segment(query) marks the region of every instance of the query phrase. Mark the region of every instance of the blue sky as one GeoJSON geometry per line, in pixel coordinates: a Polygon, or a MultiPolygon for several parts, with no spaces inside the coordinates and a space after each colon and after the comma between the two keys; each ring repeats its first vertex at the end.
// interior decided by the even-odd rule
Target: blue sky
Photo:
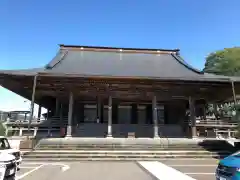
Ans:
{"type": "MultiPolygon", "coordinates": [[[[199,1],[189,0],[117,0],[107,0],[103,1],[93,0],[70,0],[66,1],[62,0],[26,0],[22,1],[16,0],[0,0],[0,20],[1,24],[0,33],[0,51],[1,55],[0,64],[0,69],[12,69],[36,67],[45,65],[55,54],[60,44],[93,45],[148,48],[179,48],[184,59],[195,67],[201,69],[204,67],[205,57],[211,52],[227,47],[240,46],[240,14],[239,10],[240,4],[240,0],[203,0],[199,1]]],[[[0,89],[0,98],[7,102],[13,95],[4,89],[0,89]]]]}

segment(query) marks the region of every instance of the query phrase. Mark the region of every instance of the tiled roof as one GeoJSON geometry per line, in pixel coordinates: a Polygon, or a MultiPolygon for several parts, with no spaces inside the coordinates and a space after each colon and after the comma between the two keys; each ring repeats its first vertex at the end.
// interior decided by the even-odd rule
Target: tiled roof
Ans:
{"type": "Polygon", "coordinates": [[[132,77],[156,79],[186,80],[220,81],[228,81],[232,80],[239,81],[240,79],[236,77],[231,78],[231,77],[217,75],[205,73],[194,68],[188,64],[177,54],[179,50],[149,49],[139,49],[127,48],[123,49],[119,48],[80,46],[70,46],[60,45],[61,48],[54,58],[43,68],[39,68],[23,70],[14,70],[0,71],[0,74],[10,74],[32,76],[38,73],[43,73],[51,75],[61,74],[59,75],[90,76],[96,76],[119,77],[123,78],[126,77],[132,77]]]}
{"type": "Polygon", "coordinates": [[[173,78],[182,77],[196,77],[202,74],[186,66],[178,60],[177,56],[170,54],[155,54],[133,53],[107,52],[83,51],[75,51],[67,50],[59,54],[58,57],[48,64],[46,72],[53,73],[73,74],[88,75],[112,76],[119,77],[154,77],[152,78],[165,77],[173,78]]]}

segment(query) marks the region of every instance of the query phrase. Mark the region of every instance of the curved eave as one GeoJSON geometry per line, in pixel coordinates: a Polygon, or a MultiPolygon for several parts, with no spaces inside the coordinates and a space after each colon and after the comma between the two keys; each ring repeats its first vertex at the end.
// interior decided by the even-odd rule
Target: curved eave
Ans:
{"type": "Polygon", "coordinates": [[[239,82],[240,84],[240,77],[236,77],[238,76],[234,77],[231,77],[232,81],[235,82],[239,82]]]}
{"type": "Polygon", "coordinates": [[[229,81],[233,82],[240,83],[240,77],[234,76],[229,76],[219,75],[208,73],[204,73],[204,76],[209,79],[211,78],[220,79],[228,78],[229,80],[229,81]]]}
{"type": "MultiPolygon", "coordinates": [[[[229,98],[223,101],[224,103],[229,102],[234,102],[234,97],[230,97],[232,98],[229,98]]],[[[240,99],[240,95],[236,95],[236,100],[239,101],[240,99]]]]}
{"type": "Polygon", "coordinates": [[[0,75],[12,75],[19,76],[17,75],[22,76],[34,76],[38,74],[40,72],[44,71],[44,68],[34,68],[30,69],[26,69],[12,70],[0,70],[0,75]]]}
{"type": "Polygon", "coordinates": [[[196,73],[200,74],[204,74],[204,72],[197,69],[193,67],[189,64],[180,56],[176,55],[172,53],[172,56],[181,64],[190,70],[191,70],[196,73]]]}
{"type": "Polygon", "coordinates": [[[187,81],[194,82],[192,81],[201,82],[229,82],[234,81],[232,82],[240,83],[240,77],[233,77],[218,75],[206,73],[200,75],[200,77],[156,77],[136,76],[120,76],[100,75],[95,75],[79,74],[75,74],[57,73],[49,71],[50,72],[46,72],[44,68],[34,68],[32,69],[11,70],[0,70],[0,76],[5,76],[3,75],[12,76],[27,76],[32,77],[36,75],[40,76],[59,77],[69,77],[78,78],[76,77],[83,78],[94,78],[115,79],[123,79],[121,80],[128,79],[151,80],[168,81],[187,81]]]}
{"type": "Polygon", "coordinates": [[[128,79],[145,80],[149,80],[168,81],[179,81],[200,82],[229,82],[232,80],[227,77],[222,78],[218,78],[204,77],[206,76],[200,77],[155,77],[137,76],[132,77],[128,76],[118,76],[100,75],[95,75],[77,74],[72,74],[56,73],[46,72],[42,72],[37,75],[41,76],[58,77],[67,77],[78,78],[76,77],[85,78],[94,78],[113,79],[123,79],[121,80],[128,79]]]}

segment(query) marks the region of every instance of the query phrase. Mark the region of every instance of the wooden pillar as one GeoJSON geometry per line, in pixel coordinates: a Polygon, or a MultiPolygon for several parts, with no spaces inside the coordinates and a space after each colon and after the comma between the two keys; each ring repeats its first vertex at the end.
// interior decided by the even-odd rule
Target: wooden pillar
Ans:
{"type": "Polygon", "coordinates": [[[213,105],[213,109],[215,118],[215,120],[218,120],[219,119],[218,106],[215,102],[213,105]]]}
{"type": "Polygon", "coordinates": [[[157,109],[157,99],[155,95],[154,94],[152,101],[152,111],[153,123],[154,127],[153,125],[154,129],[154,136],[152,137],[156,138],[159,138],[158,129],[158,117],[157,112],[158,114],[157,109]]]}
{"type": "Polygon", "coordinates": [[[215,102],[213,105],[214,114],[216,117],[217,118],[218,111],[217,108],[217,104],[215,102]]]}
{"type": "Polygon", "coordinates": [[[31,103],[30,114],[29,122],[28,127],[28,132],[30,132],[30,127],[32,122],[34,111],[35,96],[36,89],[37,83],[37,79],[38,75],[35,75],[34,78],[33,82],[32,97],[31,103]]]}
{"type": "Polygon", "coordinates": [[[206,104],[204,104],[203,107],[203,117],[205,121],[206,119],[206,104]]]}
{"type": "Polygon", "coordinates": [[[112,105],[112,124],[118,124],[118,102],[114,101],[114,103],[112,105]]]}
{"type": "Polygon", "coordinates": [[[38,114],[38,119],[42,118],[41,117],[41,113],[42,107],[39,103],[38,114]]]}
{"type": "Polygon", "coordinates": [[[195,105],[194,101],[192,97],[189,97],[189,102],[190,116],[191,127],[192,133],[192,138],[196,138],[197,137],[196,122],[195,109],[195,105]]]}
{"type": "Polygon", "coordinates": [[[109,96],[108,101],[108,128],[107,137],[112,137],[112,98],[113,97],[109,96]]]}
{"type": "Polygon", "coordinates": [[[85,105],[82,101],[80,104],[79,111],[80,109],[80,123],[84,123],[85,113],[85,105]]]}
{"type": "Polygon", "coordinates": [[[101,111],[100,123],[104,123],[104,104],[105,103],[101,102],[100,112],[101,111]]]}
{"type": "Polygon", "coordinates": [[[23,131],[23,129],[21,127],[19,130],[19,135],[21,138],[23,131]]]}
{"type": "Polygon", "coordinates": [[[151,117],[153,117],[152,114],[153,116],[152,111],[152,104],[148,104],[146,107],[146,124],[153,124],[152,121],[153,118],[151,117]]]}
{"type": "Polygon", "coordinates": [[[63,105],[64,104],[60,103],[60,113],[59,111],[60,119],[60,128],[63,128],[64,127],[63,114],[63,105]]]}
{"type": "Polygon", "coordinates": [[[235,108],[237,103],[237,102],[235,90],[235,86],[233,81],[231,82],[233,95],[234,102],[235,108]]]}
{"type": "Polygon", "coordinates": [[[138,124],[138,105],[134,103],[134,104],[131,105],[131,124],[138,124]]]}
{"type": "Polygon", "coordinates": [[[68,118],[67,132],[66,135],[67,137],[71,137],[72,135],[72,123],[73,111],[73,107],[74,99],[73,94],[74,93],[70,92],[69,99],[69,103],[68,118]]]}
{"type": "Polygon", "coordinates": [[[164,124],[169,124],[169,117],[168,119],[169,115],[169,105],[168,104],[164,104],[164,124]]]}
{"type": "Polygon", "coordinates": [[[52,124],[52,120],[53,119],[49,118],[49,113],[51,112],[48,108],[47,112],[47,116],[48,126],[48,135],[46,136],[50,137],[51,135],[52,124]]]}
{"type": "Polygon", "coordinates": [[[59,110],[60,106],[59,101],[56,97],[55,108],[55,110],[54,114],[55,116],[59,116],[59,110]]]}
{"type": "Polygon", "coordinates": [[[97,101],[97,123],[100,123],[101,121],[101,112],[102,114],[101,109],[101,100],[98,96],[97,101]]]}

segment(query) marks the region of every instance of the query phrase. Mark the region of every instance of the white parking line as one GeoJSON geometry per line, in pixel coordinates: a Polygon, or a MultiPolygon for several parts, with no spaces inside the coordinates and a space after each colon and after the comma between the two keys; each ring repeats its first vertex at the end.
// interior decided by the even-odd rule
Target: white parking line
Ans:
{"type": "Polygon", "coordinates": [[[32,162],[24,161],[23,164],[33,165],[46,164],[48,162],[32,162]]]}
{"type": "Polygon", "coordinates": [[[156,161],[150,162],[152,161],[141,161],[143,162],[138,162],[140,165],[148,171],[154,176],[158,179],[161,180],[171,180],[175,179],[182,180],[195,180],[195,179],[177,170],[162,163],[156,161]]]}
{"type": "Polygon", "coordinates": [[[39,166],[20,166],[20,169],[30,169],[38,167],[39,166]]]}
{"type": "Polygon", "coordinates": [[[19,180],[25,177],[39,169],[45,165],[38,165],[40,166],[36,167],[33,169],[21,175],[16,177],[17,180],[19,180]]]}
{"type": "Polygon", "coordinates": [[[205,160],[209,161],[213,161],[217,162],[220,160],[218,159],[201,158],[180,158],[174,159],[166,158],[162,158],[158,160],[161,161],[163,160],[168,161],[207,161],[205,160]]]}
{"type": "Polygon", "coordinates": [[[16,180],[20,180],[25,177],[38,170],[44,166],[49,165],[57,166],[61,166],[61,171],[64,172],[68,170],[69,168],[70,170],[70,166],[65,164],[60,163],[56,163],[40,162],[23,162],[23,163],[20,167],[20,169],[32,169],[19,176],[16,176],[16,180]]]}
{"type": "Polygon", "coordinates": [[[51,163],[47,162],[24,162],[25,165],[30,165],[30,166],[26,166],[28,167],[32,167],[31,166],[32,165],[39,165],[40,164],[45,166],[45,165],[60,166],[61,166],[61,171],[64,172],[68,170],[69,168],[70,170],[70,166],[66,164],[55,162],[51,163]]]}
{"type": "Polygon", "coordinates": [[[70,166],[69,165],[57,162],[51,162],[53,163],[45,162],[24,162],[22,166],[22,167],[27,169],[28,168],[36,168],[32,166],[35,165],[42,165],[47,166],[45,165],[56,166],[61,166],[61,171],[64,172],[70,169],[70,166]]]}
{"type": "Polygon", "coordinates": [[[175,167],[215,167],[218,165],[214,164],[216,165],[206,164],[198,164],[200,165],[195,164],[189,165],[190,164],[185,165],[177,164],[175,165],[170,165],[168,166],[175,167]]]}
{"type": "Polygon", "coordinates": [[[205,173],[197,172],[195,173],[186,173],[184,174],[191,175],[215,175],[215,173],[205,173]]]}

